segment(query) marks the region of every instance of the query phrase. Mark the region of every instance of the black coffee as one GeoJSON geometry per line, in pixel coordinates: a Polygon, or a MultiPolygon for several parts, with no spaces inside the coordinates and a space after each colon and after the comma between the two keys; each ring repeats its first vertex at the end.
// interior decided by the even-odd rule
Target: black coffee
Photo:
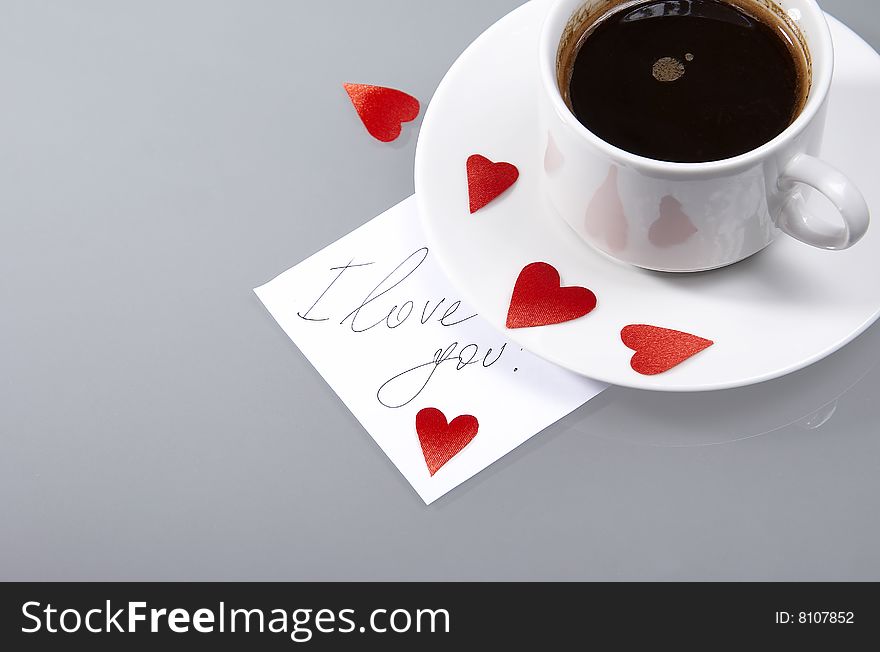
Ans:
{"type": "Polygon", "coordinates": [[[666,0],[626,4],[590,22],[563,55],[562,88],[569,90],[565,99],[580,122],[600,138],[627,151],[654,159],[677,162],[701,162],[725,159],[753,150],[776,137],[797,118],[806,100],[810,81],[807,58],[794,26],[754,0],[738,0],[738,6],[721,0],[666,0]]]}

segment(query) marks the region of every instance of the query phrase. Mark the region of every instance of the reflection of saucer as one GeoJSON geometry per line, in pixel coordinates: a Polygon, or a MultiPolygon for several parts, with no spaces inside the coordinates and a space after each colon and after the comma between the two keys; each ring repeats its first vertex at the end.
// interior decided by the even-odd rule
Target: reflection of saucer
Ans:
{"type": "Polygon", "coordinates": [[[583,431],[585,435],[655,447],[693,447],[733,443],[771,433],[792,426],[806,430],[819,429],[835,416],[837,401],[858,385],[870,374],[876,374],[880,358],[880,326],[870,329],[848,346],[811,367],[764,384],[740,388],[719,393],[681,394],[655,393],[616,387],[607,390],[570,418],[569,427],[583,431]]]}
{"type": "MultiPolygon", "coordinates": [[[[564,284],[585,285],[597,294],[600,306],[585,318],[557,326],[506,331],[506,335],[534,353],[579,373],[617,385],[664,391],[699,391],[743,386],[782,376],[823,358],[859,335],[880,313],[880,225],[875,224],[861,243],[846,252],[823,252],[783,236],[763,253],[730,268],[692,275],[660,275],[613,262],[589,249],[560,219],[547,214],[536,184],[545,161],[545,139],[536,133],[537,41],[547,0],[534,0],[502,19],[475,41],[452,67],[435,94],[421,128],[415,167],[416,193],[429,242],[452,281],[489,322],[503,330],[513,283],[526,263],[546,260],[560,271],[564,284]],[[714,340],[717,344],[663,375],[642,377],[629,367],[632,352],[620,342],[620,328],[631,323],[646,323],[689,332],[714,340]],[[518,183],[506,194],[473,216],[469,213],[464,161],[473,153],[516,164],[521,172],[518,183]]],[[[829,18],[838,53],[823,157],[845,171],[863,190],[870,205],[880,208],[880,159],[880,132],[872,123],[880,111],[880,57],[845,26],[829,18]]],[[[828,216],[828,207],[815,197],[810,203],[814,212],[828,216]]]]}

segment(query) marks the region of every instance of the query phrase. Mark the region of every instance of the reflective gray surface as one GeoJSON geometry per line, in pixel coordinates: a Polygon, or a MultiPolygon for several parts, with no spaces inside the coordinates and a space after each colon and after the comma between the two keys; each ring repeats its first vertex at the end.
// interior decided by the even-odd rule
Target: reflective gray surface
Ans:
{"type": "MultiPolygon", "coordinates": [[[[613,388],[433,505],[427,508],[260,305],[250,290],[410,194],[415,130],[390,147],[366,138],[339,86],[345,80],[400,86],[427,101],[456,55],[485,28],[519,3],[514,0],[290,2],[44,2],[3,0],[0,4],[0,297],[4,309],[0,321],[0,579],[880,579],[880,369],[880,329],[875,328],[823,363],[784,379],[751,388],[704,395],[659,395],[613,388]]],[[[867,1],[825,0],[824,7],[880,47],[880,5],[867,1]]]]}

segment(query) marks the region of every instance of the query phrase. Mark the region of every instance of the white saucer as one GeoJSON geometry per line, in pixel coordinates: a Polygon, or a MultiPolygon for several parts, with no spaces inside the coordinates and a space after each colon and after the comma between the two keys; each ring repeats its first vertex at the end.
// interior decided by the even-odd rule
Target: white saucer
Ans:
{"type": "MultiPolygon", "coordinates": [[[[611,384],[660,391],[704,391],[743,386],[782,376],[824,358],[862,333],[880,316],[880,225],[874,224],[862,242],[846,252],[823,252],[783,235],[765,251],[737,265],[717,271],[686,275],[652,273],[612,261],[591,250],[558,218],[547,213],[537,189],[545,145],[536,132],[537,38],[549,0],[532,0],[498,22],[475,41],[452,66],[436,92],[421,126],[415,164],[415,190],[429,244],[454,284],[483,317],[529,351],[576,372],[611,384]],[[586,317],[556,326],[510,330],[504,328],[512,290],[521,268],[534,261],[545,261],[559,269],[563,284],[588,286],[598,296],[599,306],[586,317]],[[620,331],[626,324],[647,324],[684,331],[715,341],[715,345],[662,375],[642,376],[629,367],[633,352],[621,343],[620,331]],[[467,156],[477,153],[517,165],[520,180],[506,193],[474,215],[469,213],[465,168],[467,156]]],[[[873,122],[880,113],[880,55],[845,26],[829,17],[836,48],[836,68],[823,157],[849,175],[864,193],[875,217],[880,217],[880,131],[873,122]]],[[[829,207],[815,197],[809,202],[815,213],[830,215],[829,207]]]]}

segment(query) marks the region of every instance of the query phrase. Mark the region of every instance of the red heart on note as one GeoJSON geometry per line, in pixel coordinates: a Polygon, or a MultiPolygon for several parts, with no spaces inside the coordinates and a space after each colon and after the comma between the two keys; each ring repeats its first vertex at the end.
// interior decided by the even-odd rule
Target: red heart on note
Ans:
{"type": "Polygon", "coordinates": [[[477,434],[479,426],[478,420],[470,415],[457,416],[449,424],[443,412],[435,408],[424,408],[416,416],[416,429],[423,453],[426,462],[431,476],[462,450],[477,434]]]}
{"type": "Polygon", "coordinates": [[[629,325],[621,330],[621,339],[627,347],[636,351],[631,360],[631,366],[637,372],[644,375],[657,375],[667,371],[714,344],[714,342],[683,332],[647,325],[629,325]]]}
{"type": "Polygon", "coordinates": [[[559,273],[554,267],[544,262],[537,262],[526,266],[521,272],[515,284],[508,313],[506,325],[511,329],[551,325],[574,320],[591,312],[597,306],[597,299],[593,292],[585,288],[576,286],[562,287],[559,273]]]}
{"type": "Polygon", "coordinates": [[[517,167],[512,164],[504,162],[496,163],[481,155],[476,154],[469,157],[466,164],[469,195],[470,213],[472,214],[484,207],[502,194],[517,181],[519,174],[517,167]]]}
{"type": "Polygon", "coordinates": [[[416,119],[420,111],[420,105],[417,99],[401,91],[384,87],[359,84],[345,84],[344,86],[360,118],[370,134],[379,141],[390,142],[398,138],[402,129],[402,123],[409,122],[416,119]]]}

